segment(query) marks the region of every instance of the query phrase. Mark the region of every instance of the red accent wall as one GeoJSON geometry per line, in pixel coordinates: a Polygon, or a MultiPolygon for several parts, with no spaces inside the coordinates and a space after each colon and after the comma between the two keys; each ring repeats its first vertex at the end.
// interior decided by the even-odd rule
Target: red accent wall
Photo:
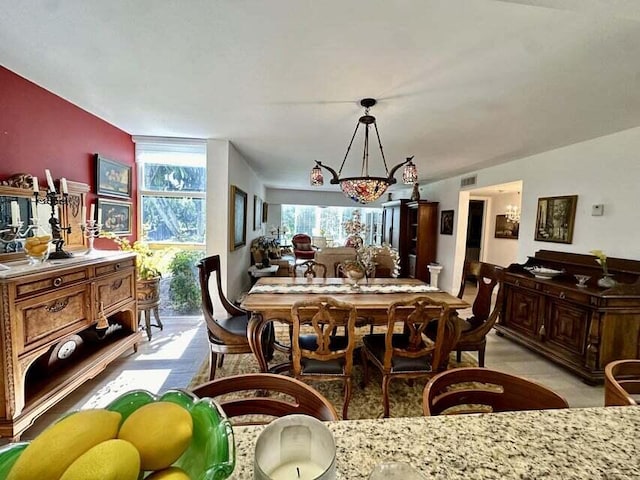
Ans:
{"type": "MultiPolygon", "coordinates": [[[[39,177],[41,188],[46,186],[44,169],[49,168],[54,179],[64,178],[90,184],[89,204],[96,201],[95,189],[95,165],[94,154],[99,153],[108,158],[132,166],[133,178],[133,212],[137,212],[136,203],[136,178],[134,146],[131,135],[10,71],[0,65],[0,180],[17,173],[27,173],[39,177]]],[[[99,248],[113,248],[113,241],[101,240],[95,245],[99,248]]],[[[134,218],[133,231],[135,236],[138,227],[134,218]]]]}

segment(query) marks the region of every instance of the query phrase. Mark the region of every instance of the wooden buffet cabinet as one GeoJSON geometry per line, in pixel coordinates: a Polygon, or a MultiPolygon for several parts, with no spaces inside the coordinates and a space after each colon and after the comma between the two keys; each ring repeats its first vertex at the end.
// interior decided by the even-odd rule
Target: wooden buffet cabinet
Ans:
{"type": "Polygon", "coordinates": [[[0,394],[0,436],[16,439],[36,418],[87,380],[96,376],[112,361],[130,348],[136,350],[141,337],[137,324],[135,254],[119,252],[95,252],[90,256],[76,256],[71,259],[49,261],[37,266],[28,266],[19,262],[7,270],[0,270],[0,287],[2,303],[0,314],[0,327],[2,340],[0,394]],[[107,329],[97,329],[95,325],[106,317],[109,325],[107,329]]]}
{"type": "Polygon", "coordinates": [[[524,264],[514,264],[504,271],[504,297],[501,317],[495,328],[499,333],[524,345],[582,377],[586,383],[595,384],[603,381],[605,364],[618,359],[640,358],[640,261],[609,258],[608,263],[609,271],[619,283],[614,288],[606,289],[597,286],[597,281],[602,275],[602,270],[593,256],[540,250],[524,264]],[[525,267],[542,266],[565,271],[552,279],[536,279],[525,267]],[[586,287],[581,288],[576,285],[575,274],[591,275],[586,287]]]}

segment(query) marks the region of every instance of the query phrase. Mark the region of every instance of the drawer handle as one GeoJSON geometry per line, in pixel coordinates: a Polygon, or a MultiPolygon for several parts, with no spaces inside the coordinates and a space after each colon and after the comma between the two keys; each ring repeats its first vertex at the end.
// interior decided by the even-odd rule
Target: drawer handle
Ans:
{"type": "Polygon", "coordinates": [[[115,280],[111,285],[111,289],[113,290],[117,290],[122,286],[123,282],[122,278],[117,280],[115,280]]]}
{"type": "Polygon", "coordinates": [[[518,280],[516,280],[515,283],[516,286],[519,286],[520,285],[520,281],[518,280]]]}
{"type": "Polygon", "coordinates": [[[118,262],[117,265],[116,263],[114,267],[115,269],[116,270],[120,270],[121,266],[118,262]]]}
{"type": "Polygon", "coordinates": [[[544,337],[546,334],[546,330],[544,325],[541,325],[540,330],[539,328],[539,333],[540,337],[544,337]]]}
{"type": "Polygon", "coordinates": [[[566,296],[565,292],[560,292],[559,294],[559,298],[561,299],[565,299],[566,297],[566,296]]]}
{"type": "Polygon", "coordinates": [[[69,301],[68,297],[64,298],[66,299],[61,300],[59,299],[53,302],[52,304],[45,307],[45,310],[49,312],[50,313],[56,313],[62,311],[68,305],[69,301]]]}
{"type": "Polygon", "coordinates": [[[61,277],[56,277],[53,281],[53,285],[54,287],[58,287],[62,285],[63,281],[61,277]]]}

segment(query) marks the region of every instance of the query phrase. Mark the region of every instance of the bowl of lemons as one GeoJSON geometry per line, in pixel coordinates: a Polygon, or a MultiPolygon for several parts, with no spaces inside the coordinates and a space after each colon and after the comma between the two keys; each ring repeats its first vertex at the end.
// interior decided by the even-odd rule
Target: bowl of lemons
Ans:
{"type": "Polygon", "coordinates": [[[187,391],[170,390],[159,396],[143,390],[134,390],[120,396],[103,409],[80,410],[66,415],[45,430],[30,442],[12,443],[0,449],[0,479],[13,480],[96,480],[108,478],[123,480],[215,480],[229,478],[235,466],[235,454],[233,434],[230,422],[215,400],[207,398],[200,399],[187,391]]]}

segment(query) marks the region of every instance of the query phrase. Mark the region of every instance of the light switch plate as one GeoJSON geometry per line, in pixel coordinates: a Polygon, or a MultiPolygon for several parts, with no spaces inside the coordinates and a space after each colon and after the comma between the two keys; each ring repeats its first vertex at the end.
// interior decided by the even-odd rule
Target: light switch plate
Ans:
{"type": "Polygon", "coordinates": [[[602,204],[595,204],[593,205],[592,206],[592,216],[602,216],[604,213],[604,205],[602,204]]]}

